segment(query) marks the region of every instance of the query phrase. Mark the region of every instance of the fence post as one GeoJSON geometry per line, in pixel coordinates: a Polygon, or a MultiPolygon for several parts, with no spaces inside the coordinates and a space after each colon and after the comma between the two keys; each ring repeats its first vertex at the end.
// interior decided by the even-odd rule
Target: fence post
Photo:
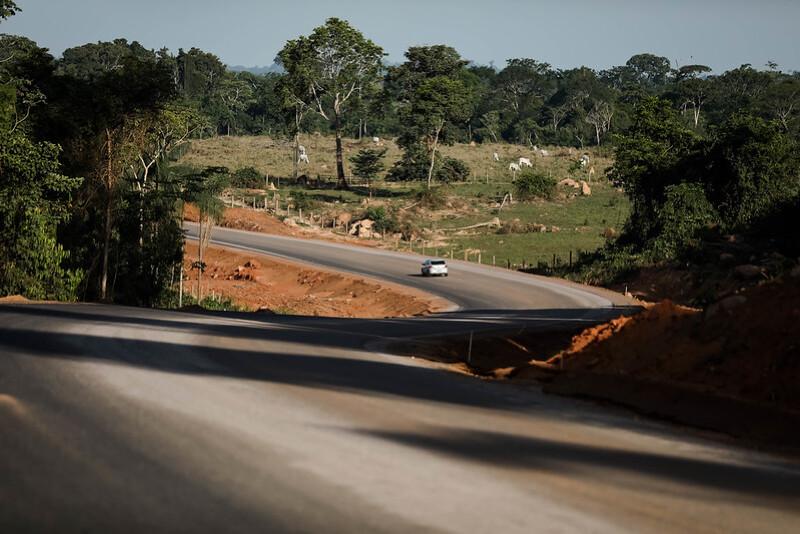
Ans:
{"type": "Polygon", "coordinates": [[[496,266],[496,257],[494,254],[492,257],[492,265],[495,266],[496,266]]]}
{"type": "Polygon", "coordinates": [[[570,249],[569,254],[569,265],[570,269],[572,267],[573,255],[572,251],[570,249]]]}

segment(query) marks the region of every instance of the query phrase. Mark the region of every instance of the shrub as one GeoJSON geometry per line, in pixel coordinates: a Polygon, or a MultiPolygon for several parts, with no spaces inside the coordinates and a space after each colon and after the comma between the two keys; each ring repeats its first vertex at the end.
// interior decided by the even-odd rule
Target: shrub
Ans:
{"type": "Polygon", "coordinates": [[[471,171],[468,165],[464,162],[454,158],[444,157],[439,165],[435,175],[437,180],[442,183],[462,182],[467,180],[471,171]]]}
{"type": "Polygon", "coordinates": [[[314,208],[317,204],[315,200],[310,197],[306,192],[302,191],[297,191],[292,194],[293,205],[297,209],[301,209],[308,210],[314,208]]]}
{"type": "Polygon", "coordinates": [[[430,189],[421,189],[416,195],[416,200],[420,206],[430,209],[438,209],[444,207],[447,203],[447,198],[446,189],[440,186],[438,187],[434,187],[430,189]]]}
{"type": "Polygon", "coordinates": [[[263,188],[265,184],[265,177],[253,167],[245,167],[239,169],[233,173],[231,181],[231,186],[238,188],[246,188],[250,189],[263,188]]]}
{"type": "Polygon", "coordinates": [[[518,200],[531,200],[536,198],[549,199],[553,197],[555,193],[557,183],[555,179],[549,176],[531,170],[527,170],[520,173],[516,180],[515,187],[518,200]]]}
{"type": "Polygon", "coordinates": [[[395,217],[382,206],[367,208],[364,214],[364,218],[369,219],[373,221],[373,229],[379,232],[395,232],[398,228],[398,223],[395,217]]]}
{"type": "Polygon", "coordinates": [[[393,166],[387,175],[387,179],[391,181],[422,181],[427,179],[428,168],[430,160],[428,158],[427,152],[422,145],[417,144],[407,147],[402,156],[393,166]]]}
{"type": "Polygon", "coordinates": [[[708,200],[701,184],[693,183],[685,183],[666,187],[664,203],[659,207],[657,215],[658,219],[659,235],[654,241],[653,250],[656,255],[663,258],[672,258],[682,249],[690,245],[700,229],[719,220],[716,212],[708,200]]]}

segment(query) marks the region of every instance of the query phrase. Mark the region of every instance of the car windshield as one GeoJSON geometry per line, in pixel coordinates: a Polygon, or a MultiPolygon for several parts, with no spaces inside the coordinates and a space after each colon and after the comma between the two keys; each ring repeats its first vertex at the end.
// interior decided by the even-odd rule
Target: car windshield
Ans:
{"type": "Polygon", "coordinates": [[[446,262],[442,260],[435,260],[430,262],[433,265],[445,265],[446,262]]]}

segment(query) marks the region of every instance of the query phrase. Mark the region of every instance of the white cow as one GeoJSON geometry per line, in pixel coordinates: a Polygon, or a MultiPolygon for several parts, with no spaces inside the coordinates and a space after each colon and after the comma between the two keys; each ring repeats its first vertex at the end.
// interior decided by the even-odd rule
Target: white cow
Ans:
{"type": "Polygon", "coordinates": [[[298,150],[299,154],[306,154],[307,152],[305,146],[301,145],[298,145],[298,150]]]}
{"type": "Polygon", "coordinates": [[[515,173],[520,171],[520,167],[519,164],[513,162],[509,164],[509,170],[510,170],[515,173]]]}
{"type": "Polygon", "coordinates": [[[380,145],[381,143],[381,139],[378,137],[372,137],[372,142],[376,145],[380,145]]]}
{"type": "Polygon", "coordinates": [[[500,161],[500,157],[498,153],[496,152],[493,153],[493,158],[495,162],[499,162],[500,161]]]}
{"type": "Polygon", "coordinates": [[[580,164],[582,167],[586,167],[589,163],[590,162],[590,158],[588,154],[583,154],[580,159],[580,164]]]}
{"type": "Polygon", "coordinates": [[[308,153],[302,152],[304,153],[300,153],[298,161],[298,163],[303,163],[310,164],[309,158],[307,154],[308,153]]]}
{"type": "Polygon", "coordinates": [[[532,149],[534,152],[538,152],[539,150],[538,146],[537,145],[533,145],[532,149]]]}
{"type": "Polygon", "coordinates": [[[529,158],[520,157],[518,163],[519,168],[526,167],[531,167],[533,166],[529,158]]]}
{"type": "Polygon", "coordinates": [[[549,151],[545,150],[546,149],[541,149],[539,152],[542,157],[549,157],[550,155],[549,151]]]}

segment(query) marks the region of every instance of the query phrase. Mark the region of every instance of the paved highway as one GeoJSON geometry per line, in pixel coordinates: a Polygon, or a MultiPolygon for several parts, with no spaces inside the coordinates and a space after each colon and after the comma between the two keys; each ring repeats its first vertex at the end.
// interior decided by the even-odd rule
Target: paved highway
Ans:
{"type": "Polygon", "coordinates": [[[0,305],[0,532],[47,531],[72,532],[261,532],[304,531],[365,532],[789,532],[800,528],[800,466],[795,462],[755,452],[595,404],[544,395],[536,389],[486,382],[450,373],[428,363],[383,353],[389,339],[507,327],[547,328],[595,321],[619,314],[624,301],[605,293],[495,269],[453,262],[448,279],[415,278],[420,258],[364,248],[219,230],[214,235],[219,243],[371,275],[436,293],[461,310],[427,318],[372,320],[203,315],[99,305],[0,305]]]}

